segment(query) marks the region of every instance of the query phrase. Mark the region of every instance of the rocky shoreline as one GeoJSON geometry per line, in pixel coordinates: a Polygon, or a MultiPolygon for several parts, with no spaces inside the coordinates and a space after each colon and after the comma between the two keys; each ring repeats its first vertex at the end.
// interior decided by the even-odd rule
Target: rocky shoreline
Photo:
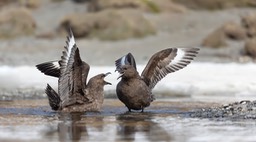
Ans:
{"type": "Polygon", "coordinates": [[[226,105],[218,106],[220,107],[205,108],[199,109],[192,112],[191,111],[190,117],[197,118],[206,118],[216,120],[243,120],[252,119],[256,119],[256,100],[251,101],[247,100],[243,100],[243,101],[231,103],[226,105]]]}

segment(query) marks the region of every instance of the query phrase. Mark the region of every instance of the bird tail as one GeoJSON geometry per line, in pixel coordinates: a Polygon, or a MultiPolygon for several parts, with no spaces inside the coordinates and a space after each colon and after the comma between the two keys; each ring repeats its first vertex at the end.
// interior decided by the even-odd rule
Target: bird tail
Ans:
{"type": "Polygon", "coordinates": [[[46,95],[47,94],[49,102],[50,107],[51,105],[52,110],[58,110],[60,107],[60,101],[61,103],[60,97],[55,91],[48,83],[47,86],[45,90],[46,95]]]}

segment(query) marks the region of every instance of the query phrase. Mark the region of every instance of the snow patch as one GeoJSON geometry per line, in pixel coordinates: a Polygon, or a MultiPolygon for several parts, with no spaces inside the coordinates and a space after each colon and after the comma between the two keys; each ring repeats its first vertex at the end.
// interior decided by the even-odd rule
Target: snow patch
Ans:
{"type": "MultiPolygon", "coordinates": [[[[233,63],[209,63],[193,62],[183,69],[173,73],[169,74],[156,85],[153,91],[159,92],[163,91],[172,93],[173,92],[178,92],[186,95],[228,95],[230,94],[236,96],[256,96],[256,64],[250,63],[245,64],[233,63]]],[[[41,89],[45,88],[46,84],[48,83],[57,89],[57,85],[58,81],[57,78],[52,77],[44,75],[34,67],[28,66],[11,67],[9,66],[0,66],[0,76],[1,80],[0,84],[1,88],[26,88],[31,87],[41,89]]],[[[105,80],[112,83],[111,87],[108,85],[104,87],[106,91],[111,91],[115,90],[116,84],[120,81],[117,78],[119,74],[115,71],[115,66],[91,66],[89,74],[89,78],[100,73],[104,73],[111,72],[112,74],[106,77],[105,80]]],[[[139,65],[137,67],[139,72],[143,72],[142,71],[145,66],[139,65]]]]}

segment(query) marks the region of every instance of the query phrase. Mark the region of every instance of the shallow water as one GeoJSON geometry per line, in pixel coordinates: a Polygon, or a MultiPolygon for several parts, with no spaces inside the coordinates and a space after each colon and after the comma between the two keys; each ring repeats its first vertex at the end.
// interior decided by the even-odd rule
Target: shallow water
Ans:
{"type": "Polygon", "coordinates": [[[164,141],[169,141],[178,142],[187,141],[191,142],[196,141],[252,141],[256,140],[255,131],[256,133],[256,122],[251,120],[241,121],[215,120],[191,118],[189,116],[190,111],[197,108],[204,107],[215,106],[220,104],[211,102],[205,103],[198,101],[185,99],[175,100],[156,100],[150,107],[146,109],[144,113],[138,112],[127,112],[127,109],[117,100],[107,99],[104,104],[104,108],[101,112],[79,113],[58,113],[51,111],[47,105],[47,100],[41,99],[43,100],[26,100],[4,101],[0,101],[0,141],[86,141],[164,141]]]}

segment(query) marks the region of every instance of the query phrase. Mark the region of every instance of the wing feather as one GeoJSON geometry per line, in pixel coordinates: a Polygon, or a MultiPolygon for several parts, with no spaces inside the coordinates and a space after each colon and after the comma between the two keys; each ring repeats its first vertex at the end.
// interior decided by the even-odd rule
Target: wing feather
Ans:
{"type": "Polygon", "coordinates": [[[135,60],[132,54],[130,53],[128,53],[128,54],[120,58],[115,61],[116,68],[117,69],[115,70],[119,72],[121,67],[124,65],[132,65],[137,71],[136,64],[135,60]]]}
{"type": "Polygon", "coordinates": [[[74,80],[73,76],[74,74],[74,70],[75,54],[78,54],[80,60],[81,60],[80,57],[78,48],[76,45],[74,37],[72,32],[70,28],[69,36],[67,37],[66,46],[64,46],[64,50],[65,49],[62,53],[61,60],[59,61],[60,67],[60,75],[58,83],[59,83],[58,91],[61,99],[62,101],[62,106],[64,107],[72,103],[72,96],[74,93],[74,80]]]}
{"type": "Polygon", "coordinates": [[[70,62],[70,56],[72,59],[71,55],[72,51],[73,48],[77,48],[76,43],[75,45],[75,40],[71,29],[70,28],[69,35],[70,36],[67,36],[66,46],[65,44],[64,49],[65,49],[62,53],[62,54],[60,62],[60,69],[61,67],[60,72],[62,73],[66,71],[67,70],[68,62],[70,62]]]}
{"type": "Polygon", "coordinates": [[[49,61],[51,62],[47,62],[36,65],[37,69],[46,75],[52,76],[55,77],[59,77],[60,75],[60,66],[58,61],[49,61]]]}
{"type": "Polygon", "coordinates": [[[198,53],[199,49],[197,48],[169,48],[158,52],[153,55],[150,59],[148,63],[143,71],[141,76],[150,89],[153,89],[156,84],[168,74],[179,70],[182,69],[188,65],[195,58],[198,53]]]}
{"type": "Polygon", "coordinates": [[[68,64],[67,64],[65,72],[62,72],[61,76],[60,77],[58,83],[59,81],[59,94],[62,101],[62,106],[64,107],[70,104],[72,99],[72,97],[74,93],[74,66],[73,66],[75,59],[74,61],[75,53],[78,54],[79,54],[78,49],[76,46],[75,44],[70,54],[69,61],[68,59],[68,64]]]}

